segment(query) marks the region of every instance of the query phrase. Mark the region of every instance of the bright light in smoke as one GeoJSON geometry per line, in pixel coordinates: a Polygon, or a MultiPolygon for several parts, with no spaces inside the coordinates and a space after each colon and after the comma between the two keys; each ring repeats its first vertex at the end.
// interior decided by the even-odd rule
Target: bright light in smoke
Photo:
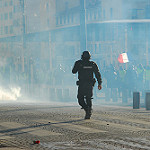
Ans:
{"type": "Polygon", "coordinates": [[[34,16],[37,17],[37,15],[38,14],[34,13],[34,16]]]}
{"type": "Polygon", "coordinates": [[[5,88],[0,87],[0,100],[17,100],[17,97],[18,99],[21,95],[20,90],[21,92],[21,88],[19,87],[18,87],[7,89],[3,89],[5,88]]]}

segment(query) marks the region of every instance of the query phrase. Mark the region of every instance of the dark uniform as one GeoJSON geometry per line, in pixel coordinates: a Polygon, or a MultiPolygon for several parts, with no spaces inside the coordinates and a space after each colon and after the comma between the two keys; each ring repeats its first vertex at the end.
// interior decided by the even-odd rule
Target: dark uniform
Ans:
{"type": "Polygon", "coordinates": [[[93,95],[93,88],[96,81],[93,77],[93,73],[94,73],[96,77],[98,82],[98,86],[99,90],[102,88],[101,85],[102,81],[100,72],[99,71],[98,67],[95,62],[91,61],[89,61],[90,57],[90,53],[88,51],[84,51],[82,55],[81,60],[76,61],[72,70],[73,75],[74,74],[78,72],[78,77],[79,81],[77,81],[78,89],[78,94],[77,96],[79,105],[85,110],[86,114],[85,119],[90,119],[91,116],[92,102],[91,100],[93,95]]]}

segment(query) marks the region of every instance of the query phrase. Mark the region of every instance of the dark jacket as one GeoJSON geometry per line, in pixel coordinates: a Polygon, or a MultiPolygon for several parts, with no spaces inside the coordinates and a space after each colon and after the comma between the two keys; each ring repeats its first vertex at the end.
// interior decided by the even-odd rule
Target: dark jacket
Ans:
{"type": "Polygon", "coordinates": [[[97,64],[95,62],[87,60],[79,60],[77,61],[76,61],[72,70],[73,75],[74,74],[78,72],[78,77],[79,81],[83,81],[87,82],[93,80],[93,73],[94,73],[96,78],[97,78],[98,83],[100,86],[102,82],[101,75],[98,68],[97,64]]]}

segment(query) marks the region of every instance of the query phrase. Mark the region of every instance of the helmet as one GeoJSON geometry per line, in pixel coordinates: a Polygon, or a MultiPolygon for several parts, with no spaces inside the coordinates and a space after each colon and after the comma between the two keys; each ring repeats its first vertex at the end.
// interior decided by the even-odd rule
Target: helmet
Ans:
{"type": "Polygon", "coordinates": [[[89,51],[84,51],[82,54],[81,59],[83,59],[86,60],[84,59],[89,60],[91,57],[91,55],[89,51]]]}

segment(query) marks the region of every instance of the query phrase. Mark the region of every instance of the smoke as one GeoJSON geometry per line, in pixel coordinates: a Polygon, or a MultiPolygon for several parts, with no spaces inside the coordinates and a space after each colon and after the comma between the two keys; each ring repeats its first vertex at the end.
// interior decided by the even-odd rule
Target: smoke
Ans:
{"type": "MultiPolygon", "coordinates": [[[[80,37],[86,33],[86,40],[87,49],[92,53],[92,60],[94,60],[100,68],[103,79],[103,86],[107,94],[107,88],[114,89],[113,93],[111,90],[111,95],[120,88],[124,88],[117,79],[117,83],[111,83],[117,87],[109,87],[107,84],[115,79],[118,74],[120,65],[125,71],[131,63],[125,64],[119,64],[117,60],[119,54],[125,51],[129,52],[135,59],[134,65],[141,62],[144,66],[149,60],[149,37],[150,27],[146,19],[150,18],[149,8],[150,0],[95,0],[86,0],[86,14],[83,10],[81,11],[80,0],[35,0],[24,0],[24,13],[19,5],[22,2],[18,0],[19,3],[15,3],[16,12],[13,15],[10,27],[13,27],[13,36],[3,38],[3,35],[0,35],[0,50],[1,54],[0,65],[0,100],[16,100],[24,97],[42,100],[46,98],[49,102],[53,100],[60,101],[70,101],[75,100],[77,91],[75,83],[77,79],[77,76],[72,74],[71,70],[75,61],[80,59],[81,53],[86,49],[81,49],[81,45],[86,43],[80,37]],[[112,64],[117,74],[114,74],[114,70],[112,69],[113,76],[106,71],[111,71],[109,67],[107,67],[112,64]],[[83,26],[86,21],[86,32],[80,25],[82,21],[83,26]],[[79,18],[83,15],[85,15],[86,20],[79,18]],[[141,24],[140,19],[144,19],[141,24]]],[[[129,81],[127,86],[131,87],[132,86],[129,81]]],[[[0,23],[1,27],[5,26],[0,23]]],[[[7,27],[4,28],[7,32],[7,27]]],[[[97,95],[101,95],[98,92],[97,95]]]]}
{"type": "Polygon", "coordinates": [[[7,100],[16,101],[20,96],[21,98],[21,88],[19,87],[12,87],[8,89],[7,87],[7,89],[2,87],[0,87],[0,100],[7,100]]]}

